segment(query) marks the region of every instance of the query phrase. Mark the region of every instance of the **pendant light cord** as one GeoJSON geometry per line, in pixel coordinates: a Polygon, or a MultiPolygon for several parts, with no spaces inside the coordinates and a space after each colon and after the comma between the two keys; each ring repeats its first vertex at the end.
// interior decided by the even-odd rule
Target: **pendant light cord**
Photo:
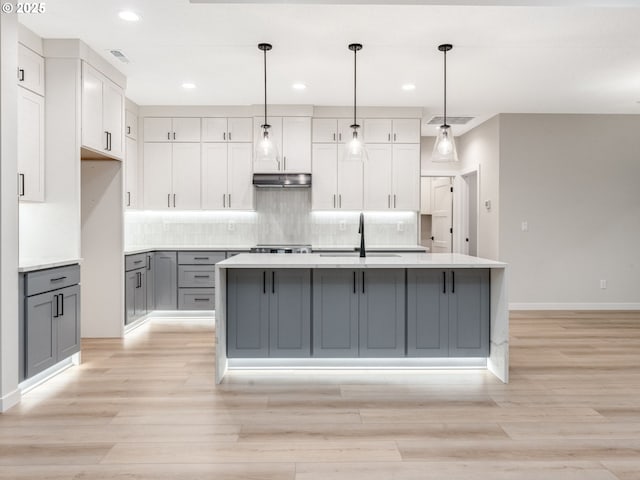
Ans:
{"type": "Polygon", "coordinates": [[[267,74],[266,53],[266,49],[263,50],[264,64],[264,125],[267,125],[267,74]]]}
{"type": "Polygon", "coordinates": [[[356,125],[356,120],[357,116],[356,114],[357,96],[356,98],[357,90],[357,61],[356,57],[357,55],[357,51],[358,50],[354,49],[354,119],[353,124],[356,125]]]}
{"type": "Polygon", "coordinates": [[[447,50],[444,50],[444,125],[447,125],[447,66],[446,62],[447,54],[447,50]]]}

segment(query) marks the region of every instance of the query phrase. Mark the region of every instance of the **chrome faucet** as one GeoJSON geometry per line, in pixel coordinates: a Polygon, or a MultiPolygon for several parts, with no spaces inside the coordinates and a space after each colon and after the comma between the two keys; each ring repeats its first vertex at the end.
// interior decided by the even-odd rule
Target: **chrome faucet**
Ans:
{"type": "Polygon", "coordinates": [[[358,232],[360,235],[360,250],[359,257],[363,258],[366,257],[365,242],[364,220],[364,216],[363,212],[360,213],[359,224],[359,228],[358,232]]]}

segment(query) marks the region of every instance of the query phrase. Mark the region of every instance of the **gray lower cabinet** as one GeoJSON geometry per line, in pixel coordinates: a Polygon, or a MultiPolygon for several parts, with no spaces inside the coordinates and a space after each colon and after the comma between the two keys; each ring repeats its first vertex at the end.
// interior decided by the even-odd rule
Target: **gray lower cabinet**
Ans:
{"type": "Polygon", "coordinates": [[[251,269],[229,269],[227,275],[227,300],[228,336],[227,353],[230,358],[276,358],[309,357],[311,341],[311,274],[309,269],[283,269],[273,270],[251,269]]]}
{"type": "Polygon", "coordinates": [[[396,357],[405,355],[405,269],[370,269],[364,270],[316,269],[313,278],[313,357],[396,357]]]}
{"type": "Polygon", "coordinates": [[[156,309],[155,302],[155,252],[150,252],[145,254],[146,258],[146,295],[147,313],[152,311],[156,309]]]}
{"type": "Polygon", "coordinates": [[[405,355],[405,270],[395,269],[368,269],[360,273],[361,280],[359,302],[359,357],[399,357],[405,355]]]}
{"type": "Polygon", "coordinates": [[[215,292],[213,288],[179,288],[178,295],[178,310],[215,310],[215,292]]]}
{"type": "Polygon", "coordinates": [[[486,357],[489,353],[490,271],[486,269],[460,269],[448,270],[426,269],[408,269],[407,276],[407,355],[419,357],[486,357]]]}
{"type": "Polygon", "coordinates": [[[147,302],[146,267],[126,272],[125,273],[125,324],[130,324],[147,313],[147,302]]]}
{"type": "Polygon", "coordinates": [[[211,310],[215,309],[215,263],[225,259],[225,252],[203,251],[189,251],[187,252],[178,252],[178,310],[211,310]]]}
{"type": "Polygon", "coordinates": [[[177,310],[177,290],[178,286],[177,277],[177,252],[173,251],[154,252],[154,265],[155,269],[154,274],[155,309],[160,310],[177,310]]]}
{"type": "Polygon", "coordinates": [[[80,351],[80,285],[62,286],[79,281],[79,266],[73,266],[27,273],[23,277],[25,297],[21,330],[23,339],[21,360],[22,370],[20,376],[21,380],[28,378],[54,365],[60,361],[80,351]],[[55,288],[59,285],[64,288],[55,288]]]}
{"type": "Polygon", "coordinates": [[[358,271],[345,269],[315,269],[313,273],[313,357],[328,357],[345,358],[358,356],[358,303],[359,299],[358,290],[358,271]]]}

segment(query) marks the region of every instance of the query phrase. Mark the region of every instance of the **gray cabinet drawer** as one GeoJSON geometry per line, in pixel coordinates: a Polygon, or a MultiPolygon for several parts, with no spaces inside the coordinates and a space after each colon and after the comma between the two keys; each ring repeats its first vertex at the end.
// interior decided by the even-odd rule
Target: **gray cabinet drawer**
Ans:
{"type": "Polygon", "coordinates": [[[125,271],[128,271],[141,268],[147,266],[146,253],[140,253],[142,254],[127,255],[125,258],[125,271]]]}
{"type": "Polygon", "coordinates": [[[178,292],[178,310],[214,310],[215,306],[215,288],[180,288],[178,292]]]}
{"type": "Polygon", "coordinates": [[[30,296],[62,288],[80,283],[80,268],[78,264],[68,266],[43,270],[26,273],[25,280],[25,292],[26,296],[30,296]]]}
{"type": "Polygon", "coordinates": [[[213,266],[205,265],[191,265],[187,266],[181,264],[178,268],[178,287],[182,288],[187,287],[187,288],[202,287],[206,288],[215,286],[214,274],[215,270],[213,266]]]}
{"type": "Polygon", "coordinates": [[[197,252],[184,252],[180,251],[182,252],[178,252],[178,265],[212,265],[225,259],[225,252],[209,252],[205,251],[197,252]]]}

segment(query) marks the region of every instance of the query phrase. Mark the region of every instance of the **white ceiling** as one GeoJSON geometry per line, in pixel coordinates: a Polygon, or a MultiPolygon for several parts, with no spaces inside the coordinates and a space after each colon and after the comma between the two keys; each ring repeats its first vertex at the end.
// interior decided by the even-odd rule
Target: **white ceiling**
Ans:
{"type": "MultiPolygon", "coordinates": [[[[352,102],[353,57],[346,44],[356,41],[365,44],[358,56],[358,100],[360,105],[385,106],[417,106],[425,108],[425,118],[442,111],[442,54],[436,50],[439,43],[453,43],[454,49],[448,56],[448,114],[486,117],[499,112],[622,113],[640,114],[640,1],[620,0],[615,8],[574,6],[548,7],[503,6],[526,3],[522,1],[483,2],[503,5],[486,6],[442,5],[197,4],[184,0],[47,0],[45,15],[21,15],[20,21],[43,38],[80,38],[107,58],[128,77],[127,96],[140,105],[241,105],[262,103],[262,58],[256,44],[265,41],[275,45],[268,55],[269,103],[283,104],[348,105],[352,102]],[[126,8],[143,16],[138,23],[120,21],[117,13],[126,8]],[[107,54],[112,49],[121,49],[132,62],[126,66],[107,54]],[[304,92],[291,89],[293,82],[304,82],[308,87],[304,92]],[[415,83],[416,89],[407,93],[400,88],[404,83],[415,83]],[[180,86],[187,80],[198,86],[189,92],[180,86]]],[[[430,1],[410,0],[401,3],[439,3],[430,1]]],[[[585,2],[566,0],[552,3],[573,4],[585,2]]]]}

